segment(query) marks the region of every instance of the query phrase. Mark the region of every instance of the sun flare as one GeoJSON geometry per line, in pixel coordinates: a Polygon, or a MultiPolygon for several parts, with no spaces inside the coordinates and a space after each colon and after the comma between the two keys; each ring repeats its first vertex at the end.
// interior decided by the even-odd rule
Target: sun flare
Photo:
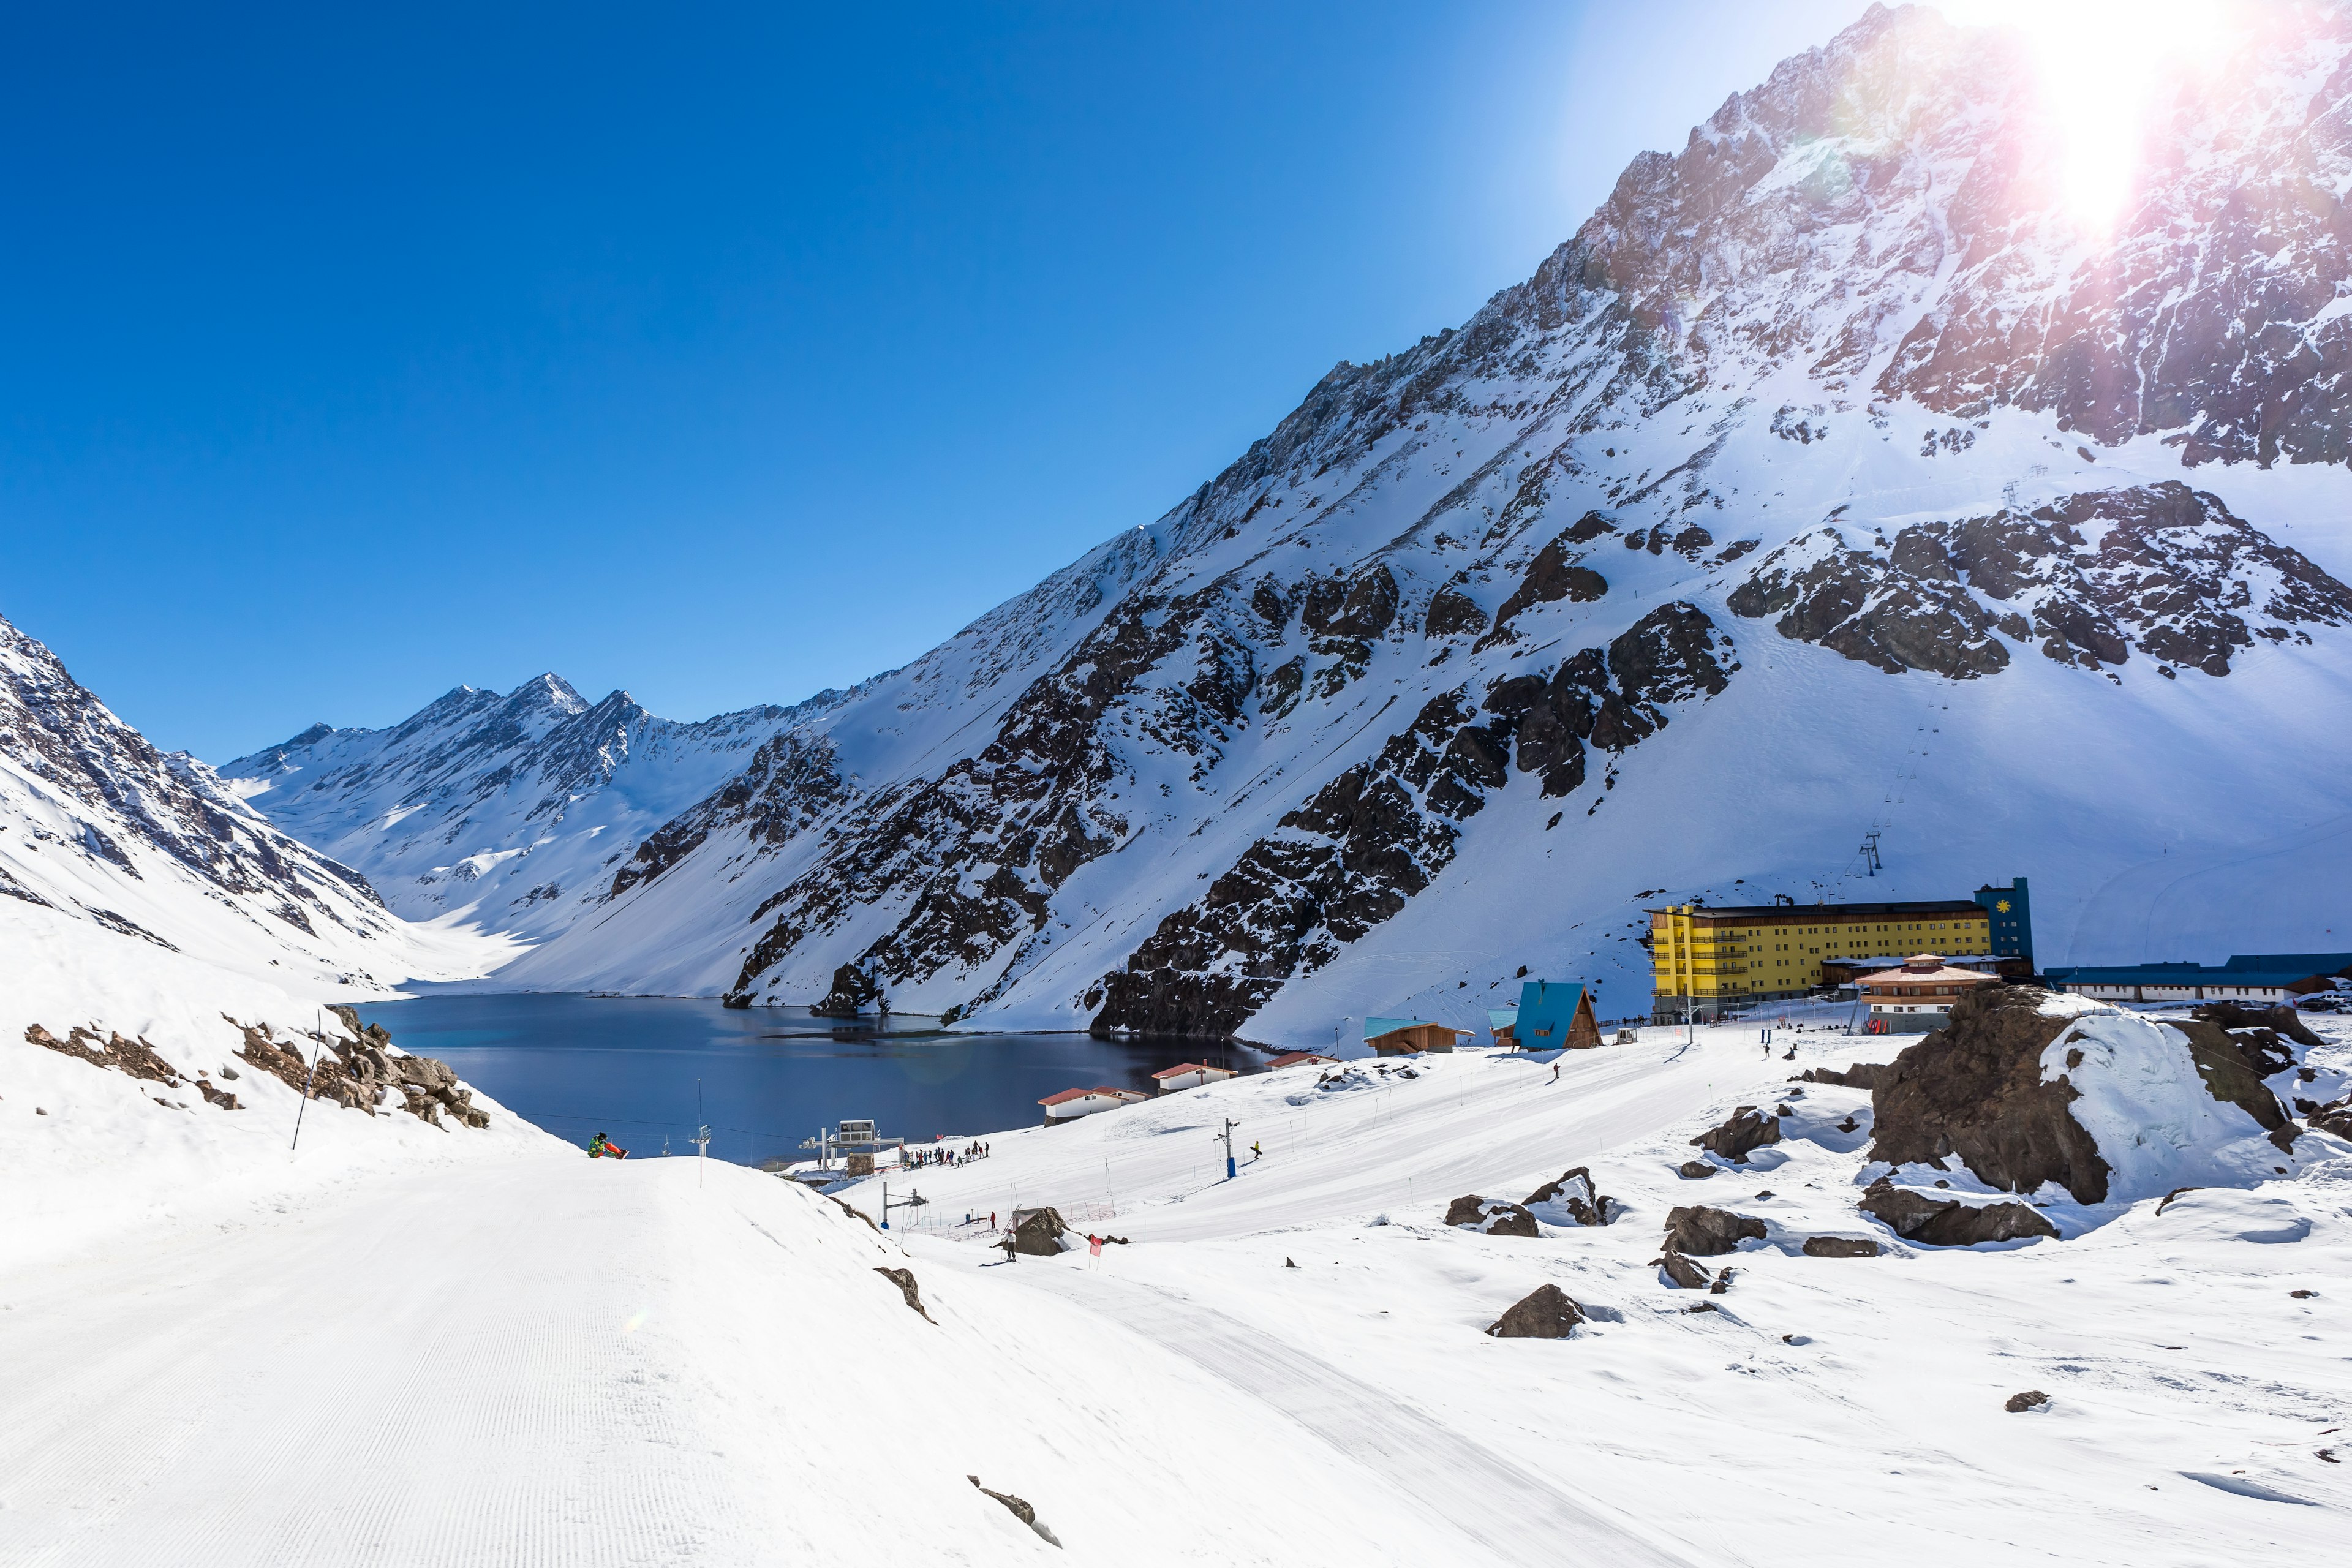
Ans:
{"type": "Polygon", "coordinates": [[[2120,218],[2137,178],[2145,131],[2170,85],[2216,69],[2250,21],[2248,5],[2230,0],[1940,0],[1939,8],[1955,22],[2013,28],[2026,39],[2061,145],[2053,148],[2065,207],[2084,229],[2104,233],[2120,218]]]}

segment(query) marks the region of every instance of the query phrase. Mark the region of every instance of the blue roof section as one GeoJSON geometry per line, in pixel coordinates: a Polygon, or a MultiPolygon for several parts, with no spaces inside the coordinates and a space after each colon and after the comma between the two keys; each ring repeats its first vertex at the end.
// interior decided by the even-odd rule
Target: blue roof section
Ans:
{"type": "Polygon", "coordinates": [[[1514,1041],[1520,1048],[1532,1048],[1539,1039],[1550,1045],[1564,1045],[1586,988],[1581,982],[1527,981],[1523,984],[1514,1026],[1514,1041]]]}
{"type": "Polygon", "coordinates": [[[2352,952],[2233,955],[2225,966],[2231,970],[2257,970],[2275,972],[2296,969],[2301,974],[2339,974],[2352,966],[2352,952]]]}
{"type": "Polygon", "coordinates": [[[2300,966],[2273,970],[2234,966],[2223,967],[2185,963],[2163,963],[2126,966],[2054,968],[2049,973],[2064,984],[2241,986],[2258,985],[2283,986],[2328,973],[2318,969],[2300,966]]]}
{"type": "Polygon", "coordinates": [[[1518,1008],[1514,1006],[1492,1008],[1487,1009],[1491,1027],[1497,1030],[1513,1026],[1517,1016],[1518,1008]]]}
{"type": "Polygon", "coordinates": [[[1420,1019],[1368,1017],[1365,1023],[1363,1037],[1369,1040],[1379,1036],[1404,1029],[1417,1027],[1433,1027],[1446,1028],[1456,1034],[1465,1034],[1475,1032],[1432,1021],[1420,1019]]]}

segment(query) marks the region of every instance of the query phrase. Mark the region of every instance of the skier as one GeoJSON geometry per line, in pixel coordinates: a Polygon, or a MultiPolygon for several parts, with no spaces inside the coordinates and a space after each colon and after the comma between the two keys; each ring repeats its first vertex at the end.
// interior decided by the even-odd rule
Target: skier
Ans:
{"type": "Polygon", "coordinates": [[[1550,1082],[1558,1082],[1559,1076],[1559,1066],[1556,1061],[1552,1068],[1552,1075],[1550,1082]]]}
{"type": "Polygon", "coordinates": [[[590,1144],[588,1151],[592,1158],[607,1157],[625,1160],[627,1156],[627,1151],[611,1142],[605,1132],[598,1131],[590,1144]]]}

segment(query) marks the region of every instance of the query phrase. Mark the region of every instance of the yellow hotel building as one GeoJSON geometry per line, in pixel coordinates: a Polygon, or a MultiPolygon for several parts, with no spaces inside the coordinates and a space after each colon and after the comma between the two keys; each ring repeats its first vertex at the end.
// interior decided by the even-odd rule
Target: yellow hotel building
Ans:
{"type": "Polygon", "coordinates": [[[1677,1022],[1688,1013],[1708,1019],[1750,1003],[1798,996],[1822,984],[1822,963],[1930,952],[1956,959],[1992,954],[1991,910],[1983,902],[1961,900],[1900,903],[1727,907],[1686,905],[1648,910],[1654,973],[1654,1020],[1677,1022]]]}

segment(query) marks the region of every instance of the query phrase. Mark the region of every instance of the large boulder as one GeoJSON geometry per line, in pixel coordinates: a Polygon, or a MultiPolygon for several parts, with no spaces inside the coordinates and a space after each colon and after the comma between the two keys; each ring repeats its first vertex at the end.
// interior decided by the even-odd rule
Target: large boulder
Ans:
{"type": "Polygon", "coordinates": [[[1540,1235],[1535,1215],[1526,1206],[1504,1200],[1495,1200],[1474,1194],[1458,1197],[1451,1203],[1444,1222],[1449,1226],[1470,1228],[1485,1234],[1534,1238],[1540,1235]]]}
{"type": "Polygon", "coordinates": [[[1755,1106],[1742,1104],[1726,1122],[1689,1141],[1693,1144],[1736,1163],[1747,1163],[1748,1154],[1756,1149],[1782,1140],[1779,1117],[1760,1114],[1755,1106]]]}
{"type": "Polygon", "coordinates": [[[1734,1252],[1742,1239],[1763,1239],[1768,1233],[1764,1221],[1716,1207],[1696,1205],[1674,1207],[1667,1215],[1668,1248],[1690,1256],[1715,1256],[1734,1252]]]}
{"type": "Polygon", "coordinates": [[[1067,1230],[1055,1208],[1046,1207],[1025,1212],[1015,1223],[1013,1238],[1013,1250],[1019,1254],[1034,1256],[1058,1256],[1064,1249],[1063,1239],[1067,1230]]]}
{"type": "Polygon", "coordinates": [[[2226,1001],[2200,1005],[2191,1010],[2191,1016],[2230,1031],[2258,1029],[2269,1031],[2306,1047],[2322,1044],[2320,1037],[2310,1030],[2294,1008],[2286,1005],[2255,1008],[2226,1001]]]}
{"type": "Polygon", "coordinates": [[[1877,1242],[1865,1238],[1817,1236],[1805,1238],[1801,1249],[1804,1256],[1815,1258],[1868,1258],[1880,1256],[1881,1249],[1877,1242]]]}
{"type": "Polygon", "coordinates": [[[1573,1329],[1585,1321],[1580,1306],[1556,1286],[1547,1282],[1506,1310],[1486,1331],[1490,1337],[1570,1338],[1573,1329]]]}
{"type": "Polygon", "coordinates": [[[1562,1176],[1538,1188],[1524,1202],[1528,1211],[1550,1210],[1538,1217],[1550,1218],[1555,1223],[1566,1223],[1587,1226],[1607,1225],[1610,1208],[1614,1200],[1598,1193],[1587,1167],[1575,1167],[1564,1173],[1562,1176]]]}
{"type": "Polygon", "coordinates": [[[1873,1158],[1893,1164],[1960,1163],[1989,1185],[2025,1194],[2054,1182],[2084,1205],[2137,1200],[2192,1180],[2252,1181],[2269,1173],[2254,1147],[2269,1133],[2284,1148],[2294,1131],[2248,1057],[2224,1029],[2201,1020],[2158,1021],[2075,997],[2005,985],[1979,988],[1955,1004],[1948,1025],[1903,1051],[1874,1089],[1873,1158]],[[2168,1129],[2162,1139],[2145,1136],[2150,1126],[2168,1129]]]}
{"type": "Polygon", "coordinates": [[[1927,1246],[1959,1247],[2038,1237],[2057,1237],[2056,1226],[2030,1205],[2011,1201],[1972,1205],[1955,1199],[1934,1198],[1915,1189],[1900,1187],[1883,1178],[1867,1189],[1858,1207],[1890,1226],[1898,1236],[1927,1246]]]}
{"type": "Polygon", "coordinates": [[[811,1009],[815,1016],[855,1017],[862,1007],[876,1001],[880,995],[879,987],[872,977],[854,964],[844,964],[837,967],[829,994],[811,1009]]]}

